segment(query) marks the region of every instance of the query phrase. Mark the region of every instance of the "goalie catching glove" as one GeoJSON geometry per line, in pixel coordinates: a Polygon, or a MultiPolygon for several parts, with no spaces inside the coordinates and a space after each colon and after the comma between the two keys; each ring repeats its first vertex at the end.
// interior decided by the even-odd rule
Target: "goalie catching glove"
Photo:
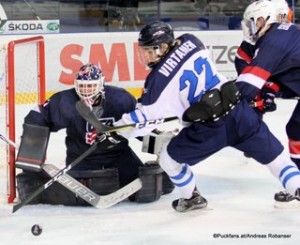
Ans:
{"type": "Polygon", "coordinates": [[[98,148],[103,149],[111,149],[115,147],[122,142],[127,140],[123,137],[114,132],[110,133],[108,132],[104,132],[106,133],[98,133],[96,137],[96,141],[98,144],[98,148]]]}

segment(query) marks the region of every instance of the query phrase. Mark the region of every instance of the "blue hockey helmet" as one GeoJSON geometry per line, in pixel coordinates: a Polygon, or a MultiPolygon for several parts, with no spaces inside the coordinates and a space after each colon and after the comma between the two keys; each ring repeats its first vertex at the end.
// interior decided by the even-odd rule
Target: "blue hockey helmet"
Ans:
{"type": "Polygon", "coordinates": [[[157,21],[147,25],[140,31],[138,41],[139,46],[159,46],[163,43],[170,45],[173,43],[175,39],[172,27],[168,24],[164,22],[161,21],[157,21]]]}
{"type": "Polygon", "coordinates": [[[104,77],[100,66],[95,65],[90,63],[86,64],[81,67],[76,75],[74,83],[75,83],[75,88],[77,93],[80,98],[96,100],[96,99],[104,90],[104,77]]]}
{"type": "Polygon", "coordinates": [[[174,44],[175,40],[173,31],[172,27],[168,24],[160,21],[157,21],[147,25],[140,31],[138,40],[139,50],[139,57],[142,64],[146,65],[151,69],[156,63],[160,61],[174,44]]]}

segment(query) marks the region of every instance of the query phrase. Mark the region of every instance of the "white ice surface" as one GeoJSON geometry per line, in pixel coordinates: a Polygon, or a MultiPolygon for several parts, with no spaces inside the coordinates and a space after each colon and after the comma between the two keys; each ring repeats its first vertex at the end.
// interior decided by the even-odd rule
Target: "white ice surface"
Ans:
{"type": "MultiPolygon", "coordinates": [[[[282,189],[278,180],[273,177],[267,168],[250,159],[246,159],[241,152],[231,148],[227,148],[192,168],[197,178],[197,184],[203,195],[208,199],[209,209],[195,211],[187,213],[177,213],[171,207],[171,202],[178,197],[177,190],[155,202],[147,204],[138,204],[125,201],[111,208],[102,210],[91,207],[71,207],[44,205],[26,206],[12,214],[12,204],[0,203],[0,244],[23,245],[63,245],[134,244],[138,245],[147,244],[245,244],[300,244],[300,224],[299,209],[287,210],[273,208],[273,194],[282,189]],[[41,236],[32,236],[31,229],[33,224],[39,224],[43,229],[41,236]],[[290,238],[267,237],[270,235],[288,235],[290,238]],[[241,238],[243,234],[253,237],[241,238]],[[257,236],[266,236],[261,239],[257,236]]],[[[265,119],[272,131],[282,142],[286,146],[285,126],[295,102],[279,100],[277,112],[268,114],[265,119]]],[[[65,150],[63,137],[64,132],[52,134],[48,152],[48,161],[63,167],[65,150]]],[[[131,144],[138,153],[141,147],[139,142],[132,140],[131,144]]],[[[154,157],[144,153],[140,155],[143,160],[152,159],[154,157]]],[[[166,124],[163,128],[175,128],[175,122],[166,124]]],[[[4,174],[2,167],[0,174],[2,181],[4,174]]],[[[1,194],[5,187],[0,185],[1,194]]]]}

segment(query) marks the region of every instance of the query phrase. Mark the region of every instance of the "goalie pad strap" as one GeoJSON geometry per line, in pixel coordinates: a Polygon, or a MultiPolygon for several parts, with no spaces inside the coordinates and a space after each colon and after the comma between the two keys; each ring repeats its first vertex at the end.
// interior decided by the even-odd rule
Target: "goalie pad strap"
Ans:
{"type": "Polygon", "coordinates": [[[21,142],[17,156],[16,163],[16,167],[25,170],[34,171],[36,172],[41,171],[41,166],[45,161],[50,132],[48,127],[41,126],[28,124],[23,124],[23,134],[21,138],[21,142]]]}

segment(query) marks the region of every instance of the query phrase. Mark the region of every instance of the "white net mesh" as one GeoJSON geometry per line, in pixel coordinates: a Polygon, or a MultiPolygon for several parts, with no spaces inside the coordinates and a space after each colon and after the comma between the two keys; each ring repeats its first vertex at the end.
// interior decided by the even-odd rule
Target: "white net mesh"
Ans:
{"type": "MultiPolygon", "coordinates": [[[[15,131],[15,140],[18,145],[22,131],[22,126],[24,119],[30,108],[37,104],[39,96],[38,96],[40,76],[39,72],[38,72],[40,57],[38,50],[37,42],[26,42],[18,44],[16,42],[13,47],[8,49],[14,52],[7,53],[8,45],[2,45],[0,52],[0,80],[1,84],[0,89],[0,133],[9,139],[9,132],[15,131]],[[8,111],[11,115],[12,110],[8,108],[9,98],[14,98],[13,103],[15,107],[15,123],[8,124],[8,111]],[[9,63],[8,55],[14,62],[9,63]],[[6,90],[8,86],[10,90],[6,90]]],[[[13,164],[9,165],[8,156],[8,145],[2,141],[0,142],[1,150],[1,163],[0,174],[4,177],[0,179],[7,183],[1,183],[1,197],[11,195],[14,186],[11,185],[9,180],[15,177],[10,170],[14,168],[13,164]],[[3,186],[7,186],[6,190],[3,186]]]]}

